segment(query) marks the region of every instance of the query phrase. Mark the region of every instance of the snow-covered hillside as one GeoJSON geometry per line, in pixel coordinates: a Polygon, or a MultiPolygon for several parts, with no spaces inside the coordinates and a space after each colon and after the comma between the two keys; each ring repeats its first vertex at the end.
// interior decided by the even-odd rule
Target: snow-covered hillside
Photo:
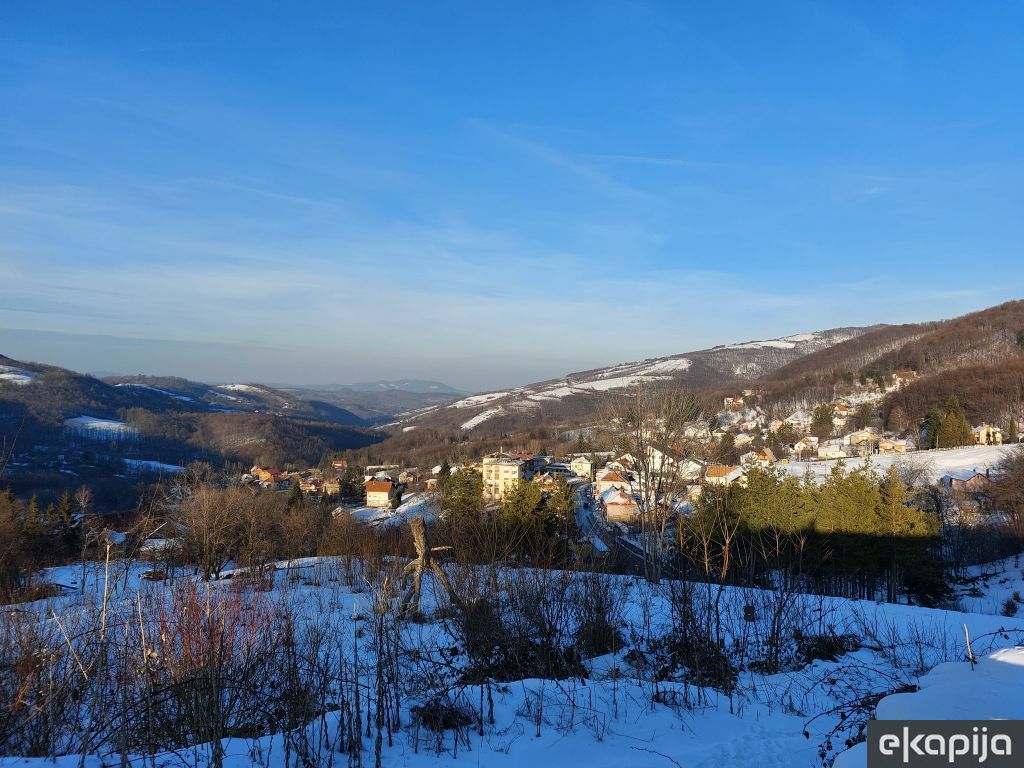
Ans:
{"type": "MultiPolygon", "coordinates": [[[[910,606],[696,585],[695,605],[719,605],[728,649],[746,658],[728,692],[646,667],[650,658],[670,665],[662,643],[680,620],[673,605],[679,584],[652,585],[633,577],[529,571],[498,572],[502,594],[540,594],[550,622],[576,622],[558,609],[559,602],[591,593],[613,595],[606,609],[621,633],[610,652],[584,656],[579,673],[556,680],[531,677],[479,685],[466,677],[459,630],[438,582],[427,579],[421,618],[391,624],[399,669],[379,668],[374,635],[382,620],[381,601],[397,600],[388,575],[346,558],[309,558],[278,563],[244,602],[246,569],[226,569],[222,580],[198,587],[203,612],[251,610],[285,614],[302,651],[320,636],[315,666],[296,674],[327,674],[329,705],[321,714],[307,716],[308,725],[270,735],[240,733],[221,742],[226,767],[261,765],[273,768],[346,759],[340,738],[357,738],[363,766],[372,764],[377,743],[382,767],[564,765],[735,768],[818,768],[824,754],[835,757],[871,713],[861,706],[865,698],[920,686],[920,692],[882,697],[878,717],[1024,717],[1024,648],[1024,619],[910,606]],[[843,639],[847,652],[785,656],[778,672],[759,662],[777,621],[788,645],[795,635],[843,639]],[[396,686],[387,706],[400,706],[399,725],[375,741],[381,673],[396,686]],[[359,690],[369,736],[343,726],[345,686],[359,690]],[[435,730],[422,708],[438,696],[449,706],[450,722],[435,730]],[[963,627],[967,625],[982,661],[973,672],[965,658],[963,627]]],[[[152,566],[112,564],[109,579],[94,567],[86,584],[91,595],[109,584],[108,612],[112,627],[123,610],[126,649],[137,651],[135,629],[147,630],[155,619],[173,638],[177,624],[167,622],[196,577],[180,571],[174,582],[142,579],[152,566]]],[[[69,734],[57,766],[102,765],[118,761],[117,742],[96,735],[102,723],[90,728],[90,757],[80,760],[74,721],[67,719],[69,734]]],[[[37,613],[44,623],[59,615],[69,637],[78,638],[88,614],[76,593],[22,610],[21,621],[37,613]]],[[[208,765],[210,744],[191,745],[159,750],[152,760],[162,766],[208,765]]],[[[249,685],[261,689],[232,715],[240,722],[259,722],[275,695],[252,680],[249,685]]],[[[174,656],[166,637],[146,635],[156,645],[150,675],[163,675],[163,655],[174,656]]],[[[78,588],[79,566],[52,569],[49,580],[78,588]]],[[[241,623],[232,630],[257,643],[273,625],[241,623]]],[[[0,767],[53,765],[53,761],[0,757],[0,767]]],[[[836,765],[863,766],[862,747],[856,747],[836,765]]],[[[410,499],[406,512],[421,511],[423,499],[410,499]]],[[[472,571],[453,572],[462,589],[472,571]]],[[[75,657],[68,658],[68,675],[76,673],[75,657]]],[[[128,761],[150,762],[131,752],[128,761]]],[[[122,704],[111,700],[106,716],[122,704]]]]}
{"type": "Polygon", "coordinates": [[[65,428],[72,430],[79,434],[98,439],[105,439],[118,436],[137,436],[137,429],[125,422],[109,419],[105,419],[88,416],[80,416],[66,419],[64,423],[65,428]]]}
{"type": "Polygon", "coordinates": [[[37,374],[27,370],[13,366],[4,365],[0,365],[0,383],[6,383],[18,385],[27,385],[34,381],[37,374]]]}
{"type": "Polygon", "coordinates": [[[997,466],[1016,446],[1006,445],[1002,446],[976,446],[915,452],[909,454],[860,457],[823,461],[793,461],[780,467],[789,475],[803,477],[808,473],[817,481],[822,481],[840,462],[848,470],[870,465],[883,475],[891,466],[912,465],[920,469],[919,475],[921,483],[935,483],[948,473],[963,470],[973,470],[984,472],[997,466]]]}
{"type": "Polygon", "coordinates": [[[539,416],[550,409],[586,408],[606,393],[625,390],[641,383],[656,384],[675,380],[690,386],[709,386],[764,375],[798,358],[860,335],[865,329],[844,328],[796,335],[775,339],[727,345],[685,354],[625,363],[568,375],[561,378],[522,387],[472,395],[448,404],[427,407],[404,414],[403,422],[445,423],[470,431],[504,416],[539,416]]]}
{"type": "Polygon", "coordinates": [[[189,396],[179,394],[145,384],[139,383],[128,382],[115,385],[118,387],[124,387],[142,389],[160,394],[175,399],[185,402],[192,402],[193,398],[189,396]]]}

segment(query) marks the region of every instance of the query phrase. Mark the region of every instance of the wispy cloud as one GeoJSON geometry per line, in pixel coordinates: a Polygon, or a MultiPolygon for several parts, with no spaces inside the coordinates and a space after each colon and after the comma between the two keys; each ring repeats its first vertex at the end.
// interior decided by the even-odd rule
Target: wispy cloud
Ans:
{"type": "Polygon", "coordinates": [[[947,299],[972,298],[982,295],[982,291],[975,289],[954,289],[950,290],[927,291],[923,296],[927,299],[934,299],[938,300],[947,299]]]}
{"type": "Polygon", "coordinates": [[[472,123],[480,133],[504,145],[540,160],[584,182],[592,188],[605,194],[637,201],[648,201],[654,199],[650,194],[620,181],[591,164],[570,153],[556,149],[542,142],[525,138],[513,132],[482,121],[472,123]]]}
{"type": "Polygon", "coordinates": [[[703,169],[721,167],[722,163],[700,160],[681,158],[625,154],[589,154],[587,158],[597,162],[607,162],[673,168],[703,169]]]}

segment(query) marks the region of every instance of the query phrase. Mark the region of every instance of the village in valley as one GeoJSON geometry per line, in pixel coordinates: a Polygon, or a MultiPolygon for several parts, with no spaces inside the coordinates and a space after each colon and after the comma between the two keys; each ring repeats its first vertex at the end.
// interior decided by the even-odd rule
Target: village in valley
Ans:
{"type": "Polygon", "coordinates": [[[433,520],[439,516],[439,490],[446,476],[472,472],[482,477],[482,498],[491,510],[504,502],[525,482],[538,486],[543,493],[569,492],[574,503],[573,524],[578,541],[599,557],[615,552],[638,560],[644,497],[651,492],[642,475],[654,476],[672,498],[658,498],[655,505],[683,516],[691,512],[707,487],[745,486],[751,470],[820,483],[829,472],[860,468],[883,473],[891,465],[904,469],[910,484],[932,483],[967,506],[983,503],[993,469],[1006,455],[998,448],[1024,434],[1024,421],[1018,420],[1007,436],[1000,427],[986,422],[973,425],[959,446],[929,451],[928,424],[900,432],[882,428],[879,407],[883,398],[917,379],[915,371],[901,370],[879,379],[864,377],[843,387],[845,396],[773,418],[764,404],[764,391],[750,387],[722,399],[721,408],[686,425],[671,445],[656,440],[657,423],[650,424],[651,440],[643,442],[643,456],[615,450],[582,450],[592,441],[613,445],[614,424],[577,427],[564,436],[576,440],[575,450],[559,455],[506,447],[471,460],[455,459],[426,468],[399,463],[359,466],[344,457],[325,460],[320,467],[292,471],[256,465],[240,477],[240,483],[314,498],[334,513],[374,525],[405,524],[415,513],[433,520]]]}

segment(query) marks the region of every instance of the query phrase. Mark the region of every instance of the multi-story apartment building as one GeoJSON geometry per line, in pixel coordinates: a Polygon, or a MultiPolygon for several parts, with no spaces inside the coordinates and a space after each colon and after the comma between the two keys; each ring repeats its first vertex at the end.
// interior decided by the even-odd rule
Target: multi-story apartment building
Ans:
{"type": "Polygon", "coordinates": [[[484,484],[484,494],[487,501],[500,502],[522,480],[526,478],[523,459],[517,456],[502,452],[498,452],[484,457],[481,464],[484,484]]]}

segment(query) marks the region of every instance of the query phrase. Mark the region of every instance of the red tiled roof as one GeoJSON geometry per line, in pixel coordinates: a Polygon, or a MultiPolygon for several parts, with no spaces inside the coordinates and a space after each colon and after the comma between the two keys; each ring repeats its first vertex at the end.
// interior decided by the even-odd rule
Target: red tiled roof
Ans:
{"type": "Polygon", "coordinates": [[[389,480],[386,481],[382,480],[369,480],[364,485],[366,493],[377,492],[390,492],[394,484],[389,480]]]}
{"type": "Polygon", "coordinates": [[[706,477],[724,477],[736,469],[736,466],[722,465],[709,465],[706,470],[706,477]]]}

